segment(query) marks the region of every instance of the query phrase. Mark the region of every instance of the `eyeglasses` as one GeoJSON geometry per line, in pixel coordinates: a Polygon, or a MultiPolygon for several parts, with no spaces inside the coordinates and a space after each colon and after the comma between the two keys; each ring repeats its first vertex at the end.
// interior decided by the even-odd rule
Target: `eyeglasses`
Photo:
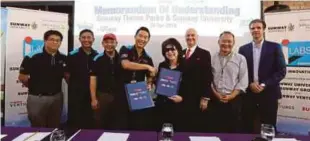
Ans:
{"type": "Polygon", "coordinates": [[[176,50],[174,47],[172,48],[165,48],[165,52],[174,51],[176,50]]]}
{"type": "Polygon", "coordinates": [[[47,40],[47,41],[59,43],[62,41],[59,39],[50,38],[50,39],[47,40]]]}

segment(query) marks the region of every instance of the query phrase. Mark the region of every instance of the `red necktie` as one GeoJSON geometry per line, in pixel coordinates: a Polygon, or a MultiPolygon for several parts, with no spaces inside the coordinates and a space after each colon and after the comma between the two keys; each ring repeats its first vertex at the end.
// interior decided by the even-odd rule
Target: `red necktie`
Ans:
{"type": "Polygon", "coordinates": [[[190,50],[191,52],[190,48],[188,48],[186,54],[185,53],[185,57],[187,60],[190,56],[190,50]]]}

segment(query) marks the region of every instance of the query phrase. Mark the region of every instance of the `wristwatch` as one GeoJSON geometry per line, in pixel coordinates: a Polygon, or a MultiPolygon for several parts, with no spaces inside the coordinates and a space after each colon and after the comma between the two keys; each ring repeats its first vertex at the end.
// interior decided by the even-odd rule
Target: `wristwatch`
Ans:
{"type": "Polygon", "coordinates": [[[264,87],[267,86],[263,83],[261,83],[260,86],[264,87]]]}
{"type": "Polygon", "coordinates": [[[201,99],[209,101],[211,99],[209,98],[204,97],[201,99]]]}

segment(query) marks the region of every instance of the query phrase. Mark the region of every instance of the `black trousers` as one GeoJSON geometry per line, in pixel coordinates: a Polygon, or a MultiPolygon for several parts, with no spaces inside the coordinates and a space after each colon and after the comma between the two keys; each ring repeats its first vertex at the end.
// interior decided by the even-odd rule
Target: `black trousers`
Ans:
{"type": "Polygon", "coordinates": [[[174,131],[179,131],[182,124],[180,119],[182,118],[180,115],[181,107],[180,109],[180,104],[178,104],[170,102],[164,103],[158,103],[160,102],[156,103],[155,111],[155,115],[154,117],[156,121],[155,125],[156,131],[161,131],[163,123],[170,123],[173,125],[174,131]]]}
{"type": "Polygon", "coordinates": [[[258,133],[259,129],[254,130],[256,126],[256,128],[260,128],[261,123],[262,124],[270,124],[276,127],[277,117],[278,103],[276,98],[272,98],[268,97],[268,94],[273,94],[271,93],[267,93],[265,92],[258,94],[246,94],[242,96],[243,102],[242,111],[243,131],[246,133],[258,133]],[[255,125],[255,121],[258,122],[258,125],[255,125]]]}
{"type": "Polygon", "coordinates": [[[209,122],[209,112],[208,110],[204,111],[201,111],[200,106],[200,100],[186,101],[186,99],[184,98],[185,100],[181,103],[180,122],[182,123],[180,129],[181,132],[205,132],[209,131],[207,129],[209,122]]]}
{"type": "Polygon", "coordinates": [[[145,131],[146,130],[150,131],[155,130],[154,128],[154,124],[156,121],[154,117],[154,108],[148,108],[146,109],[138,110],[134,111],[130,111],[129,114],[129,129],[132,130],[141,130],[145,131]]]}
{"type": "Polygon", "coordinates": [[[68,123],[71,128],[82,128],[87,129],[92,128],[94,127],[94,123],[93,112],[91,106],[90,94],[88,90],[87,89],[81,90],[83,89],[71,89],[73,88],[69,89],[68,104],[68,123]]]}
{"type": "Polygon", "coordinates": [[[212,99],[210,102],[210,107],[209,105],[210,111],[211,121],[212,124],[210,125],[211,127],[210,131],[212,132],[221,133],[237,133],[240,131],[241,117],[241,98],[239,95],[234,98],[234,99],[227,103],[224,103],[220,101],[217,99],[212,99]]]}

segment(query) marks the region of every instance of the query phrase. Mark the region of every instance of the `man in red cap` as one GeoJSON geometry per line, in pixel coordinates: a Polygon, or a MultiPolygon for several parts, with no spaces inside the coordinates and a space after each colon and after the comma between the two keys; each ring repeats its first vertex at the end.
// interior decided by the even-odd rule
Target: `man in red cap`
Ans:
{"type": "Polygon", "coordinates": [[[113,118],[114,120],[113,113],[114,109],[113,102],[117,93],[117,89],[119,77],[120,67],[119,54],[115,49],[117,45],[117,40],[115,34],[109,33],[104,35],[102,42],[102,46],[104,47],[104,52],[99,54],[95,57],[92,65],[90,71],[90,82],[91,104],[92,108],[95,113],[95,118],[97,127],[107,129],[113,129],[113,118]]]}

